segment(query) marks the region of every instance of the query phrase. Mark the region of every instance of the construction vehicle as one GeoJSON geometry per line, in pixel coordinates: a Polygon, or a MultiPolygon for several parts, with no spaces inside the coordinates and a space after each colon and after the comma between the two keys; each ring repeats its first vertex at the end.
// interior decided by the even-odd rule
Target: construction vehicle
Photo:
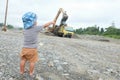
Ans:
{"type": "Polygon", "coordinates": [[[62,37],[67,37],[71,38],[73,36],[74,32],[73,28],[68,26],[67,27],[66,20],[68,19],[68,15],[66,14],[66,10],[65,12],[62,8],[60,8],[55,18],[54,19],[55,23],[56,23],[56,22],[58,18],[61,13],[63,14],[62,17],[60,24],[61,25],[58,25],[54,24],[52,27],[49,27],[48,32],[51,32],[56,35],[62,37]]]}

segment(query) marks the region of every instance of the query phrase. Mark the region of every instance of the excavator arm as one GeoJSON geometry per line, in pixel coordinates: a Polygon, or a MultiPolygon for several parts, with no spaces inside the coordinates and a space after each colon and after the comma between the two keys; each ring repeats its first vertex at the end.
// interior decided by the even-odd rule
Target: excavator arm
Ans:
{"type": "MultiPolygon", "coordinates": [[[[63,13],[62,20],[61,18],[60,26],[64,25],[64,24],[68,18],[68,15],[66,14],[66,10],[65,12],[62,8],[60,8],[55,18],[54,17],[55,24],[60,14],[63,13]]],[[[56,24],[52,25],[55,26],[55,25],[56,24]]]]}

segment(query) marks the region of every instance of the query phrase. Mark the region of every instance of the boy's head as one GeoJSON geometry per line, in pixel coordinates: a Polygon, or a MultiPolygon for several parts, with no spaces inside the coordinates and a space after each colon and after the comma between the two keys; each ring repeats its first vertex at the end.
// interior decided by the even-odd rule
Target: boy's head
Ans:
{"type": "Polygon", "coordinates": [[[34,26],[37,20],[37,15],[35,13],[31,12],[29,12],[25,13],[22,17],[23,25],[24,25],[24,29],[28,29],[34,26]]]}

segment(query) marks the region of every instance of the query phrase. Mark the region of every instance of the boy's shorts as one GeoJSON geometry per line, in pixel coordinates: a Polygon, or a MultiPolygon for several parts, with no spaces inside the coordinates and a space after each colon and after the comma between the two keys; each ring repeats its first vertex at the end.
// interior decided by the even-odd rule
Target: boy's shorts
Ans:
{"type": "Polygon", "coordinates": [[[38,56],[37,49],[33,48],[22,48],[22,50],[20,54],[21,59],[24,59],[30,62],[33,62],[34,63],[38,61],[38,56]]]}

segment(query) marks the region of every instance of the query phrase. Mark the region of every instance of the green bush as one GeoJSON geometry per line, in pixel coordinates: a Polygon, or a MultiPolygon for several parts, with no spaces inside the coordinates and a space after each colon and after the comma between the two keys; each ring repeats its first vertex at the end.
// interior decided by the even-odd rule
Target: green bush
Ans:
{"type": "Polygon", "coordinates": [[[9,29],[13,29],[15,27],[12,25],[7,25],[8,30],[9,29]]]}
{"type": "Polygon", "coordinates": [[[104,35],[104,36],[113,38],[118,39],[120,39],[120,35],[104,35]]]}
{"type": "Polygon", "coordinates": [[[3,25],[3,23],[0,23],[0,27],[4,26],[3,25]]]}
{"type": "Polygon", "coordinates": [[[23,28],[18,28],[18,30],[23,30],[23,28]]]}
{"type": "Polygon", "coordinates": [[[120,39],[120,29],[116,28],[117,27],[110,26],[104,30],[103,28],[99,29],[99,27],[95,25],[95,26],[88,27],[83,29],[81,28],[75,30],[75,33],[79,34],[83,34],[96,35],[100,35],[109,37],[113,38],[120,39]]]}

